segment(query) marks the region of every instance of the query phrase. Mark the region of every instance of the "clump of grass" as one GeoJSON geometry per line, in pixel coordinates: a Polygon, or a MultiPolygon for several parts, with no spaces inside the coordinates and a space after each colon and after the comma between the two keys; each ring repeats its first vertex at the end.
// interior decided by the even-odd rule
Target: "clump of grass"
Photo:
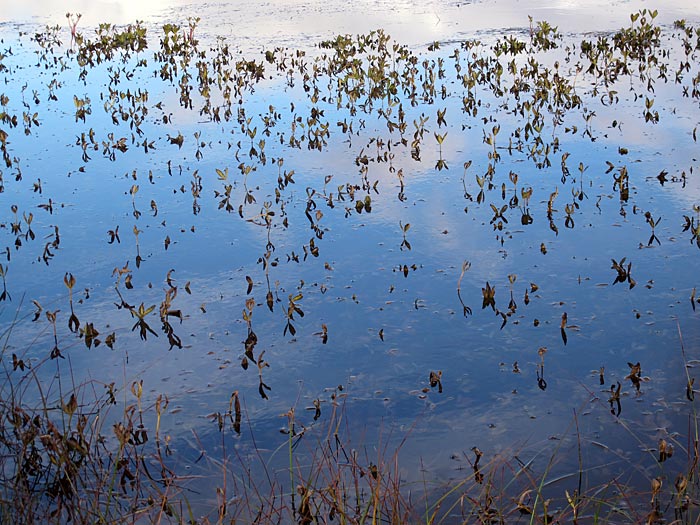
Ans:
{"type": "Polygon", "coordinates": [[[90,380],[80,383],[73,383],[70,359],[54,353],[39,361],[27,362],[13,353],[10,367],[8,340],[14,323],[0,337],[4,342],[0,351],[0,523],[116,523],[142,521],[182,522],[189,506],[178,485],[179,479],[169,467],[167,440],[161,438],[159,431],[163,399],[148,407],[142,406],[143,383],[133,383],[130,388],[132,395],[121,404],[117,400],[120,390],[113,384],[104,384],[90,380]],[[47,383],[42,377],[55,368],[54,381],[47,383]],[[154,435],[147,427],[153,417],[154,435]],[[70,385],[64,384],[64,376],[71,378],[70,385]]]}
{"type": "MultiPolygon", "coordinates": [[[[195,510],[186,491],[193,478],[176,473],[178,468],[169,457],[169,440],[160,434],[161,416],[166,413],[167,400],[161,397],[146,406],[141,381],[121,390],[92,381],[79,384],[45,386],[39,379],[40,368],[57,367],[70,375],[70,360],[46,358],[28,368],[16,354],[13,368],[9,366],[7,332],[4,338],[0,409],[0,507],[1,523],[66,522],[79,523],[338,523],[347,524],[544,523],[696,523],[700,514],[697,417],[691,416],[686,443],[679,435],[659,443],[658,449],[649,450],[643,466],[581,435],[577,413],[561,439],[510,450],[482,450],[475,446],[462,451],[458,475],[447,481],[429,473],[416,458],[407,458],[402,449],[413,438],[411,430],[397,437],[381,428],[357,441],[353,436],[358,426],[335,395],[329,415],[307,426],[297,421],[294,408],[287,413],[286,435],[277,451],[266,452],[258,447],[250,424],[251,455],[243,456],[236,447],[229,453],[226,446],[233,432],[240,432],[240,406],[235,395],[236,428],[221,424],[221,458],[209,460],[221,476],[210,494],[200,493],[195,510]],[[419,481],[410,473],[420,463],[423,472],[419,481]],[[590,448],[600,450],[604,460],[592,459],[590,448]],[[669,462],[675,448],[685,461],[669,462]],[[28,397],[33,389],[40,395],[28,397]]],[[[592,399],[606,410],[605,401],[592,399]]],[[[435,455],[426,449],[426,459],[435,455]]]]}
{"type": "MultiPolygon", "coordinates": [[[[680,437],[660,441],[658,448],[646,447],[642,460],[636,461],[582,434],[576,411],[568,429],[557,439],[512,449],[483,451],[476,447],[461,452],[459,474],[447,480],[425,470],[422,460],[407,456],[403,449],[414,437],[411,430],[397,438],[385,429],[375,429],[376,435],[366,435],[358,441],[353,438],[358,423],[349,420],[344,406],[335,402],[331,414],[325,422],[307,427],[296,421],[294,409],[287,413],[286,439],[275,452],[265,453],[258,449],[248,458],[225,458],[223,476],[233,478],[236,495],[223,513],[219,506],[218,519],[239,523],[341,523],[345,524],[406,523],[444,524],[449,523],[503,524],[516,522],[523,523],[696,523],[700,515],[700,487],[697,474],[698,441],[691,428],[686,445],[680,437]],[[669,462],[675,447],[686,456],[681,461],[669,462]],[[422,471],[422,479],[416,479],[416,470],[422,471]]],[[[623,429],[643,447],[645,442],[622,423],[623,429]]],[[[591,400],[608,413],[604,402],[595,398],[591,400]]],[[[434,457],[434,453],[426,449],[425,459],[434,457]]]]}

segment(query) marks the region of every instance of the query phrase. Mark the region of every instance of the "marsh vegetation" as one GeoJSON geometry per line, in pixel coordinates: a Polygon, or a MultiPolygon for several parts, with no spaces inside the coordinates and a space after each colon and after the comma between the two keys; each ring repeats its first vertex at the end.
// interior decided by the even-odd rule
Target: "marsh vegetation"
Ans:
{"type": "Polygon", "coordinates": [[[700,192],[697,139],[700,122],[700,29],[683,20],[660,26],[656,11],[632,12],[628,25],[613,33],[562,34],[561,28],[530,18],[522,29],[411,48],[380,30],[336,37],[301,48],[273,47],[248,56],[222,37],[200,41],[197,17],[151,29],[142,23],[81,29],[80,16],[68,13],[65,25],[0,33],[0,278],[1,363],[0,398],[0,519],[3,523],[58,522],[288,523],[513,523],[697,523],[700,515],[695,369],[700,362],[697,263],[700,252],[700,192]]]}

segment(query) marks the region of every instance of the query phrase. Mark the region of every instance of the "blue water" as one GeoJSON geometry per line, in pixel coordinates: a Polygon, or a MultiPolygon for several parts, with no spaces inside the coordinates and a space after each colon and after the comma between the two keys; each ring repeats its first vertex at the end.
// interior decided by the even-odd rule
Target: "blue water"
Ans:
{"type": "MultiPolygon", "coordinates": [[[[197,112],[203,99],[193,91],[194,111],[181,108],[177,86],[158,79],[157,24],[173,12],[165,10],[149,19],[149,49],[126,62],[126,70],[143,57],[148,64],[113,88],[122,91],[148,90],[147,113],[140,135],[103,109],[110,72],[105,64],[88,69],[86,83],[78,79],[79,68],[37,65],[36,45],[29,37],[42,27],[34,22],[2,25],[2,89],[21,125],[8,131],[8,150],[17,163],[2,170],[0,245],[10,299],[0,303],[3,338],[4,388],[22,374],[9,361],[13,353],[35,367],[52,400],[71,385],[116,383],[120,402],[128,402],[131,382],[143,380],[147,405],[164,393],[172,404],[162,424],[186,466],[198,457],[193,434],[216,454],[221,438],[211,414],[226,411],[232,390],[241,392],[248,429],[240,436],[227,429],[225,436],[243,450],[253,449],[250,432],[257,436],[257,447],[274,450],[288,439],[277,431],[287,421],[279,416],[295,406],[300,424],[321,426],[336,393],[347,411],[350,431],[372,447],[384,431],[397,441],[409,433],[407,479],[419,479],[416,457],[421,456],[438,479],[455,468],[450,456],[478,446],[488,455],[551,448],[552,436],[571,444],[575,410],[587,452],[597,459],[600,442],[633,463],[662,437],[684,443],[689,413],[684,364],[700,358],[698,315],[689,298],[697,283],[698,246],[683,228],[685,216],[698,217],[697,99],[683,96],[681,86],[656,82],[654,95],[659,124],[644,123],[644,95],[636,101],[625,78],[618,87],[621,103],[609,108],[591,94],[591,77],[581,76],[576,90],[594,115],[587,136],[581,111],[571,110],[555,130],[548,114],[542,139],[559,138],[559,150],[550,152],[551,167],[539,168],[525,153],[507,149],[509,136],[522,121],[498,107],[500,102],[482,88],[475,88],[483,103],[476,118],[463,114],[462,89],[449,54],[467,33],[493,41],[500,31],[460,30],[443,14],[470,7],[445,2],[419,14],[439,17],[438,30],[407,40],[421,60],[445,59],[445,97],[413,106],[404,98],[409,145],[421,114],[429,117],[418,162],[376,112],[359,109],[355,115],[325,100],[312,104],[299,76],[292,87],[270,67],[266,79],[242,96],[242,106],[257,132],[252,142],[236,119],[237,96],[232,120],[217,123],[197,112]],[[289,147],[292,117],[305,124],[313,105],[323,110],[330,134],[321,152],[289,147]],[[159,336],[142,341],[127,308],[118,308],[115,268],[131,269],[133,290],[118,282],[123,299],[133,307],[157,305],[148,323],[159,336]],[[241,366],[248,329],[242,315],[248,298],[255,299],[251,325],[268,366],[262,372],[269,400],[259,396],[257,365],[241,366]],[[184,348],[170,348],[157,316],[169,271],[178,291],[172,305],[184,317],[169,319],[184,348]],[[69,306],[65,274],[75,275],[74,310],[82,325],[93,323],[104,343],[90,350],[68,327],[69,306]],[[340,185],[358,185],[355,197],[371,196],[371,212],[358,213],[348,195],[338,201],[340,185]],[[482,287],[496,286],[496,308],[507,313],[511,294],[518,308],[507,318],[482,305],[482,287]],[[45,361],[53,346],[53,332],[44,312],[58,310],[58,344],[66,360],[45,361]],[[102,154],[109,133],[125,138],[129,149],[109,159],[102,154]],[[611,261],[630,261],[636,286],[617,282],[611,261]],[[491,163],[484,140],[497,122],[502,126],[496,140],[500,161],[491,163]],[[629,199],[623,200],[612,179],[623,165],[629,172],[629,199]],[[73,95],[90,98],[91,113],[84,122],[74,117],[73,95]],[[86,160],[75,140],[93,129],[98,146],[86,160]],[[640,362],[645,380],[638,394],[628,379],[628,362],[640,362]],[[621,415],[610,415],[609,387],[622,382],[621,415]],[[477,181],[493,163],[493,187],[479,203],[477,181]],[[392,162],[377,162],[377,139],[392,143],[392,162]],[[225,182],[232,183],[232,212],[218,207],[225,182]],[[272,105],[280,118],[266,137],[262,118],[272,105]],[[40,124],[23,133],[22,111],[37,112],[40,124]],[[439,154],[434,134],[447,131],[441,154],[449,169],[436,170],[439,154]],[[58,226],[61,240],[47,264],[41,259],[58,226]],[[292,335],[284,317],[291,297],[298,299],[292,335]],[[276,194],[279,172],[294,170],[294,182],[276,194]],[[521,189],[533,188],[528,207],[533,223],[520,222],[525,209],[521,189]],[[472,263],[461,279],[461,297],[473,313],[465,315],[456,290],[464,261],[472,263]],[[429,387],[429,373],[442,370],[443,393],[429,387]],[[315,206],[308,212],[324,235],[316,238],[305,213],[310,194],[315,206]],[[275,212],[269,231],[260,223],[266,201],[275,212]],[[201,177],[198,214],[193,212],[192,184],[201,177]],[[247,152],[264,138],[266,162],[247,152]],[[21,248],[15,245],[13,204],[18,208],[21,248]],[[356,158],[368,154],[366,190],[356,158]],[[323,417],[315,424],[309,406],[320,399],[323,417]],[[651,230],[644,212],[661,221],[649,246],[651,230]],[[355,135],[343,134],[337,122],[353,122],[355,135]],[[256,169],[244,180],[237,167],[242,162],[256,169]],[[556,188],[552,224],[547,216],[547,202],[556,188]],[[62,84],[50,101],[48,85],[54,78],[62,84]],[[247,190],[256,200],[237,213],[247,190]],[[506,217],[499,231],[491,204],[506,217]],[[22,214],[33,214],[31,241],[22,214]],[[267,276],[261,260],[269,249],[271,265],[267,276]],[[566,342],[559,330],[563,313],[567,315],[566,342]],[[109,333],[117,335],[113,351],[103,341],[109,333]],[[265,305],[268,289],[274,294],[274,312],[265,305]],[[447,42],[434,52],[425,45],[433,40],[447,42]],[[571,174],[562,180],[562,153],[571,174]],[[107,243],[117,225],[121,242],[107,243]],[[216,169],[227,169],[228,181],[218,180],[216,169]],[[437,125],[437,113],[444,108],[446,125],[437,125]],[[35,323],[33,300],[44,308],[35,323]],[[656,176],[664,169],[669,180],[662,186],[656,176]],[[404,190],[400,200],[398,170],[402,169],[404,190]],[[605,385],[599,385],[599,367],[605,367],[605,385]],[[169,142],[181,132],[183,147],[169,142]],[[567,222],[565,206],[577,204],[567,222]],[[53,213],[39,207],[52,199],[53,213]],[[334,208],[321,195],[334,194],[334,208]],[[144,153],[143,140],[156,147],[144,153]]],[[[198,32],[208,56],[228,4],[208,4],[198,32]]],[[[319,27],[296,35],[282,19],[279,40],[319,56],[319,27]]],[[[267,41],[225,35],[248,56],[264,62],[267,41]]],[[[338,10],[328,13],[331,29],[357,27],[338,10]]],[[[577,9],[551,7],[548,13],[565,23],[577,9]]],[[[560,27],[571,43],[591,27],[560,27]]],[[[412,25],[411,17],[391,21],[401,37],[412,25]]],[[[507,34],[527,35],[527,16],[507,34]]],[[[564,77],[576,76],[574,61],[561,64],[564,77]]],[[[561,470],[567,472],[577,459],[563,457],[561,470]]],[[[317,82],[322,95],[327,95],[328,77],[317,82]]],[[[663,12],[664,46],[671,29],[663,12]]],[[[644,83],[632,80],[635,93],[644,94],[644,83]]],[[[65,47],[71,38],[65,28],[59,32],[65,47]]],[[[375,15],[382,22],[386,6],[378,5],[375,15]]],[[[629,5],[615,5],[611,20],[629,5]]],[[[201,13],[185,6],[178,16],[201,13]]],[[[259,10],[250,20],[266,20],[259,10]]],[[[408,2],[400,13],[413,13],[408,2]]]]}

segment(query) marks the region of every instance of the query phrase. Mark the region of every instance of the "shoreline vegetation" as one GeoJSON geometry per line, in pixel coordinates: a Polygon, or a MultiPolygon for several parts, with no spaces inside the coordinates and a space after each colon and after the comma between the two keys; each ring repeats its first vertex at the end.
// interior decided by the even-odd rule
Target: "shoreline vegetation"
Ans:
{"type": "MultiPolygon", "coordinates": [[[[317,425],[304,426],[297,421],[294,407],[286,414],[286,436],[277,450],[259,450],[236,391],[232,394],[228,412],[213,415],[221,433],[220,457],[213,457],[202,447],[199,457],[215,475],[200,486],[199,476],[178,472],[178,463],[170,450],[170,436],[161,433],[161,420],[168,415],[168,399],[159,396],[153,404],[143,404],[143,383],[132,383],[124,404],[117,400],[113,386],[90,382],[67,386],[58,404],[44,397],[30,404],[22,396],[34,385],[40,393],[45,390],[31,370],[16,382],[5,367],[2,400],[0,504],[2,523],[367,523],[697,523],[700,512],[698,469],[699,437],[694,396],[690,390],[692,413],[688,421],[688,434],[660,440],[657,447],[648,448],[624,421],[618,420],[632,441],[637,441],[656,469],[628,463],[629,458],[581,435],[576,408],[567,429],[552,443],[499,451],[488,458],[476,445],[462,452],[461,466],[450,480],[429,479],[424,471],[422,481],[406,482],[401,449],[412,437],[410,428],[396,441],[381,428],[369,429],[356,444],[349,429],[358,422],[348,420],[341,395],[334,394],[330,414],[317,425]],[[244,457],[236,447],[226,448],[227,435],[242,434],[252,441],[252,451],[244,457]],[[553,475],[562,455],[574,455],[579,468],[553,475]],[[603,450],[607,459],[586,462],[581,450],[586,446],[603,450]],[[602,482],[596,472],[608,463],[616,463],[616,474],[602,482]],[[675,455],[682,460],[667,470],[666,461],[675,455]]],[[[592,393],[592,403],[607,404],[592,393]]],[[[34,367],[52,365],[48,358],[34,367]]]]}
{"type": "MultiPolygon", "coordinates": [[[[298,421],[293,408],[288,412],[280,446],[275,450],[260,450],[236,391],[232,394],[228,412],[212,415],[222,437],[215,457],[200,444],[200,457],[211,479],[180,471],[178,461],[170,449],[171,436],[161,433],[161,420],[170,417],[167,399],[159,395],[154,404],[143,404],[143,383],[132,383],[123,403],[112,386],[90,382],[66,386],[58,404],[45,397],[28,404],[22,397],[32,387],[45,391],[32,370],[16,381],[5,367],[2,399],[0,504],[2,523],[366,523],[646,523],[697,523],[700,515],[700,481],[698,477],[698,446],[700,438],[694,395],[689,391],[692,414],[688,420],[688,434],[659,440],[657,447],[648,447],[623,420],[617,420],[632,441],[637,442],[647,460],[636,465],[622,452],[580,435],[578,411],[574,408],[569,426],[553,442],[485,454],[476,445],[452,458],[461,465],[449,479],[436,479],[421,467],[421,481],[406,481],[405,464],[415,465],[416,457],[407,461],[401,450],[412,437],[410,428],[396,439],[381,428],[366,429],[358,441],[353,438],[357,421],[348,420],[342,395],[333,394],[329,415],[307,427],[298,421]],[[241,434],[253,444],[248,453],[242,453],[228,438],[241,434]],[[577,469],[561,471],[556,468],[565,455],[574,457],[577,469]],[[602,481],[599,470],[612,467],[615,474],[602,481]],[[599,448],[604,454],[596,459],[583,448],[599,448]],[[669,469],[666,462],[675,456],[679,460],[669,469]]],[[[608,404],[591,392],[591,404],[608,404]]],[[[52,365],[48,358],[34,368],[52,365]]]]}
{"type": "MultiPolygon", "coordinates": [[[[222,410],[204,415],[207,428],[218,427],[218,442],[204,445],[194,431],[197,472],[183,471],[170,430],[178,426],[168,397],[140,380],[107,382],[83,376],[71,349],[80,345],[94,351],[123,351],[125,367],[138,344],[157,339],[171,351],[184,351],[182,295],[191,295],[190,283],[177,283],[171,269],[164,280],[162,302],[136,298],[132,278],[144,263],[140,242],[142,215],[160,213],[154,198],[147,213],[139,209],[152,177],[135,171],[129,194],[134,231],[109,229],[110,246],[133,236],[133,258],[115,269],[109,289],[115,309],[131,321],[119,330],[91,321],[72,272],[64,274],[66,296],[44,305],[33,299],[29,314],[12,278],[24,270],[13,262],[16,251],[36,249],[36,264],[50,266],[63,248],[58,225],[34,232],[34,213],[55,213],[51,198],[32,212],[13,204],[3,239],[9,238],[6,260],[0,263],[2,324],[0,362],[0,524],[29,523],[233,523],[446,524],[450,523],[700,524],[699,434],[692,366],[678,321],[675,352],[684,367],[684,401],[671,400],[688,425],[654,441],[626,419],[622,405],[641,393],[647,364],[629,362],[629,375],[616,381],[600,376],[601,391],[589,390],[587,405],[571,407],[571,418],[547,443],[517,444],[500,451],[486,449],[486,443],[468,443],[451,458],[457,466],[450,479],[437,479],[423,463],[442,451],[439,443],[418,457],[405,453],[414,437],[413,430],[363,422],[341,385],[306,408],[298,398],[284,416],[277,450],[260,446],[245,404],[246,395],[268,400],[270,356],[258,347],[258,319],[266,312],[282,312],[281,337],[295,337],[305,315],[305,289],[284,295],[273,277],[282,257],[275,247],[277,232],[300,215],[311,233],[301,252],[288,254],[288,261],[314,259],[324,247],[324,214],[369,215],[379,204],[377,186],[366,167],[372,162],[391,164],[399,151],[415,161],[435,156],[435,173],[451,171],[472,183],[464,192],[469,206],[490,205],[485,225],[506,246],[509,216],[526,229],[533,221],[532,189],[512,170],[505,182],[496,181],[496,168],[505,156],[520,155],[539,171],[561,162],[561,185],[587,170],[583,163],[570,169],[560,136],[575,135],[594,141],[595,112],[588,109],[588,98],[607,107],[620,103],[622,84],[640,86],[634,94],[642,124],[654,125],[663,120],[654,99],[656,85],[677,85],[681,97],[700,101],[700,30],[680,21],[665,30],[655,25],[656,11],[632,13],[630,26],[612,34],[564,38],[555,27],[531,19],[528,35],[499,37],[493,44],[465,40],[446,52],[437,41],[429,46],[430,60],[397,43],[381,30],[358,36],[341,35],[319,44],[317,57],[307,59],[303,50],[267,49],[260,60],[241,57],[222,40],[206,51],[198,47],[196,17],[185,26],[165,24],[156,46],[140,23],[123,27],[101,24],[91,36],[79,32],[80,15],[67,14],[68,28],[49,27],[30,36],[39,70],[74,73],[87,86],[95,68],[111,65],[102,97],[74,94],[70,117],[84,124],[104,105],[106,117],[129,130],[122,135],[90,130],[78,135],[74,150],[86,165],[95,156],[114,161],[131,149],[181,148],[190,138],[177,133],[158,143],[143,134],[154,107],[144,89],[119,84],[145,70],[175,89],[179,105],[214,123],[234,123],[241,136],[228,145],[239,169],[216,168],[215,207],[264,231],[259,281],[246,275],[241,325],[246,329],[236,371],[254,376],[255,388],[233,391],[222,410]],[[358,180],[333,189],[330,178],[306,189],[301,214],[288,212],[286,193],[296,182],[281,157],[266,156],[275,137],[285,147],[322,152],[334,140],[358,140],[351,116],[375,115],[390,140],[373,139],[357,156],[358,180]],[[441,101],[454,96],[441,81],[447,67],[456,69],[461,114],[482,124],[487,169],[474,176],[471,159],[456,167],[443,149],[454,132],[441,101]],[[307,116],[295,118],[282,139],[273,133],[283,118],[273,105],[258,119],[246,114],[244,99],[272,75],[290,89],[301,86],[311,105],[307,116]],[[582,431],[581,416],[591,405],[604,414],[637,453],[609,448],[602,437],[582,431]],[[492,100],[506,100],[519,125],[505,140],[496,110],[485,110],[480,93],[492,100]],[[276,164],[274,191],[264,196],[252,180],[257,167],[276,164]],[[348,117],[328,125],[323,104],[345,111],[348,117]],[[412,110],[431,108],[431,126],[412,110]],[[579,120],[576,126],[567,119],[572,111],[579,120]],[[503,205],[489,199],[502,195],[503,205]]],[[[22,181],[22,167],[12,146],[16,136],[37,133],[42,121],[38,92],[29,83],[18,106],[0,93],[0,189],[22,181]]],[[[473,315],[479,299],[501,328],[516,320],[515,274],[497,288],[487,281],[476,299],[462,282],[472,265],[464,260],[453,298],[465,319],[473,315]],[[504,307],[503,295],[510,286],[510,303],[504,307]]],[[[550,230],[573,228],[585,188],[581,181],[570,202],[555,204],[559,186],[540,202],[550,230]]],[[[635,189],[625,163],[607,163],[616,202],[624,210],[635,189]]],[[[608,270],[616,290],[636,287],[632,263],[619,256],[608,270]]],[[[676,235],[700,249],[700,207],[695,206],[676,235]]],[[[206,199],[196,169],[181,193],[190,195],[195,216],[206,199]]],[[[443,371],[429,370],[422,394],[443,392],[443,371]]],[[[564,347],[577,330],[564,312],[556,329],[564,347]]],[[[413,232],[409,223],[400,223],[400,251],[412,251],[413,232]]],[[[538,388],[544,392],[546,348],[540,346],[536,359],[538,388]]],[[[402,168],[389,169],[402,203],[408,184],[402,168]]],[[[662,245],[656,231],[661,219],[646,211],[650,246],[662,245]]],[[[45,77],[48,103],[58,102],[59,80],[45,77]]],[[[689,174],[659,174],[659,184],[686,184],[689,174]]],[[[3,43],[0,73],[12,78],[6,64],[13,52],[3,43]]],[[[312,335],[325,345],[331,331],[325,323],[312,335]]],[[[530,284],[519,307],[534,301],[538,286],[530,284]]],[[[417,269],[405,264],[396,271],[405,278],[417,269]]],[[[196,160],[208,146],[196,136],[196,160]]],[[[158,118],[167,125],[173,116],[162,110],[158,118]]],[[[687,131],[696,143],[697,123],[687,131]]],[[[694,312],[697,302],[694,289],[689,301],[694,312]]],[[[41,178],[32,191],[43,195],[41,178]]]]}

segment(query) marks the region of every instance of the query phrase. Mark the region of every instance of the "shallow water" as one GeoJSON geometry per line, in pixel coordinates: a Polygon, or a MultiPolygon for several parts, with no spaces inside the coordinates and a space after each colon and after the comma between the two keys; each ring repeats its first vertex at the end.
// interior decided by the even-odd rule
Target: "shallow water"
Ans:
{"type": "MultiPolygon", "coordinates": [[[[437,480],[454,475],[458,456],[477,445],[488,455],[530,454],[576,444],[575,413],[586,454],[594,464],[613,462],[606,449],[623,458],[618,474],[640,466],[652,478],[655,466],[644,453],[662,438],[685,440],[691,404],[686,399],[686,362],[699,359],[698,315],[689,297],[697,283],[698,245],[684,226],[684,216],[698,218],[697,98],[683,97],[681,86],[656,81],[653,96],[659,124],[644,122],[644,82],[620,80],[618,105],[603,104],[589,77],[576,75],[574,61],[560,63],[564,78],[581,78],[575,88],[594,115],[588,127],[580,109],[570,110],[555,130],[548,114],[542,138],[559,138],[559,149],[548,154],[551,166],[538,168],[526,153],[507,148],[509,137],[523,121],[499,108],[500,101],[481,87],[474,88],[483,103],[474,119],[461,110],[464,93],[449,57],[462,39],[477,36],[490,44],[504,32],[527,39],[530,14],[560,27],[565,43],[628,25],[629,13],[648,3],[519,2],[346,4],[278,2],[244,10],[231,3],[157,4],[142,13],[136,3],[106,4],[98,12],[77,1],[61,10],[86,12],[79,29],[103,20],[120,23],[143,17],[150,34],[149,50],[127,61],[118,84],[106,63],[87,69],[86,82],[80,82],[76,63],[64,71],[52,61],[37,63],[36,44],[28,38],[45,23],[64,23],[64,17],[34,3],[30,13],[13,6],[1,28],[5,91],[11,112],[37,111],[40,125],[13,128],[7,142],[14,164],[3,170],[1,247],[7,246],[7,290],[12,297],[0,304],[5,346],[3,361],[13,354],[37,366],[53,348],[53,331],[43,312],[34,323],[32,299],[57,315],[59,347],[66,358],[38,367],[50,396],[58,396],[57,371],[64,381],[114,383],[126,400],[130,383],[142,380],[150,404],[159,393],[169,396],[171,413],[162,423],[184,465],[205,474],[193,435],[215,456],[222,439],[210,415],[226,411],[232,390],[240,391],[256,447],[270,451],[285,443],[283,413],[296,406],[299,424],[313,426],[312,400],[321,401],[323,423],[336,393],[342,400],[353,435],[373,447],[382,433],[397,442],[408,434],[406,480],[420,480],[416,456],[437,480]],[[312,103],[299,77],[291,87],[270,65],[268,77],[244,94],[229,121],[198,112],[204,99],[193,90],[194,110],[182,108],[177,84],[158,79],[158,24],[198,15],[202,50],[223,36],[245,57],[265,62],[265,51],[281,45],[319,55],[318,41],[336,34],[363,32],[368,10],[374,27],[381,27],[424,60],[445,60],[445,99],[437,95],[412,107],[404,98],[409,145],[421,116],[429,116],[418,162],[391,132],[376,108],[354,114],[324,99],[312,103]],[[323,109],[330,133],[321,151],[289,147],[292,117],[305,125],[313,106],[323,109]],[[103,109],[109,89],[149,92],[141,135],[111,112],[129,100],[118,95],[112,108],[103,109]],[[261,399],[255,362],[245,371],[241,366],[248,329],[242,316],[248,298],[254,298],[251,327],[258,336],[255,358],[264,350],[266,399],[261,399]],[[184,317],[169,319],[184,348],[170,348],[157,315],[170,275],[178,289],[173,305],[184,317]],[[67,326],[71,309],[63,279],[68,272],[76,277],[72,306],[83,327],[88,321],[99,331],[103,344],[91,349],[67,326]],[[146,342],[132,328],[136,320],[121,303],[114,284],[131,307],[156,305],[146,342]],[[636,286],[616,281],[610,260],[631,262],[636,286]],[[610,415],[610,386],[622,382],[621,414],[610,415]],[[630,382],[628,362],[641,363],[644,380],[639,394],[630,382]],[[480,201],[477,180],[494,165],[493,186],[480,201]],[[73,96],[92,101],[85,121],[75,118],[73,96]],[[624,165],[630,174],[627,199],[612,179],[624,165]],[[392,163],[378,161],[377,139],[392,143],[392,163]],[[491,160],[485,138],[500,124],[496,140],[500,161],[491,160]],[[103,145],[122,137],[129,149],[110,158],[103,145]],[[301,293],[297,306],[292,334],[284,316],[290,299],[301,293]],[[480,308],[486,283],[496,287],[495,308],[480,308]],[[231,212],[222,209],[220,194],[228,181],[232,184],[231,212]],[[271,105],[279,116],[267,137],[262,130],[271,105]],[[443,393],[429,386],[429,373],[442,370],[443,393]],[[340,185],[358,185],[355,196],[339,201],[340,185]],[[97,146],[83,150],[78,142],[93,129],[97,146]],[[265,201],[275,213],[269,229],[261,224],[265,201]],[[45,262],[42,257],[59,227],[60,243],[45,262]],[[294,183],[280,187],[277,173],[294,170],[294,183]],[[112,272],[128,265],[133,289],[112,272]],[[371,212],[357,213],[355,201],[371,197],[371,212]],[[193,183],[201,183],[197,214],[193,212],[193,183]],[[127,80],[126,73],[140,57],[148,61],[127,80]],[[241,162],[255,168],[245,180],[237,167],[241,162]],[[29,240],[25,215],[31,213],[35,240],[29,240]],[[57,100],[49,100],[51,79],[58,79],[57,100]],[[103,343],[109,333],[117,335],[113,351],[103,343]],[[357,159],[367,154],[366,181],[357,159]],[[440,152],[434,135],[448,131],[440,152]],[[569,174],[563,178],[561,161],[566,151],[569,174]],[[342,133],[342,121],[354,124],[354,133],[342,133]],[[268,251],[271,265],[267,276],[261,263],[268,251]],[[265,305],[268,289],[274,296],[273,312],[265,305]],[[169,141],[180,134],[185,138],[181,148],[169,141]],[[235,117],[240,106],[251,123],[235,117]],[[443,42],[440,50],[426,49],[435,40],[443,42]],[[527,206],[521,190],[533,188],[527,206]],[[120,242],[108,241],[118,225],[120,242]],[[556,189],[551,219],[547,203],[556,189]],[[646,211],[658,224],[652,234],[646,211]],[[20,222],[21,234],[11,232],[12,222],[20,222]],[[605,367],[604,386],[599,381],[598,368],[605,367]],[[472,264],[460,279],[464,260],[472,264]],[[436,123],[444,108],[446,124],[436,123]],[[435,169],[440,158],[449,169],[435,169]],[[216,174],[228,168],[227,181],[216,174]],[[565,338],[559,330],[565,313],[565,338]]],[[[669,22],[681,16],[697,24],[700,12],[683,1],[661,10],[662,45],[679,47],[669,22]]],[[[253,449],[249,433],[228,432],[225,437],[242,450],[253,449]]],[[[575,468],[576,458],[562,454],[561,473],[575,468]]],[[[317,84],[327,97],[327,76],[317,84]]]]}
{"type": "Polygon", "coordinates": [[[82,26],[93,27],[106,21],[115,24],[125,24],[140,20],[148,23],[185,22],[188,16],[200,16],[200,33],[211,37],[224,36],[246,51],[281,45],[297,47],[339,34],[360,34],[372,29],[383,28],[398,41],[407,44],[426,44],[436,40],[463,39],[479,33],[497,32],[513,28],[527,28],[527,15],[560,26],[562,31],[574,33],[617,30],[628,23],[629,14],[643,8],[659,10],[659,22],[667,24],[681,18],[691,19],[700,15],[697,5],[687,0],[652,2],[636,0],[600,1],[552,0],[543,2],[534,0],[495,0],[485,1],[433,0],[418,2],[413,0],[344,2],[313,0],[298,2],[294,0],[274,0],[244,4],[234,1],[155,0],[146,4],[135,0],[67,0],[58,5],[48,0],[37,0],[29,3],[12,3],[4,7],[0,22],[18,23],[65,24],[65,13],[82,13],[82,26]]]}

